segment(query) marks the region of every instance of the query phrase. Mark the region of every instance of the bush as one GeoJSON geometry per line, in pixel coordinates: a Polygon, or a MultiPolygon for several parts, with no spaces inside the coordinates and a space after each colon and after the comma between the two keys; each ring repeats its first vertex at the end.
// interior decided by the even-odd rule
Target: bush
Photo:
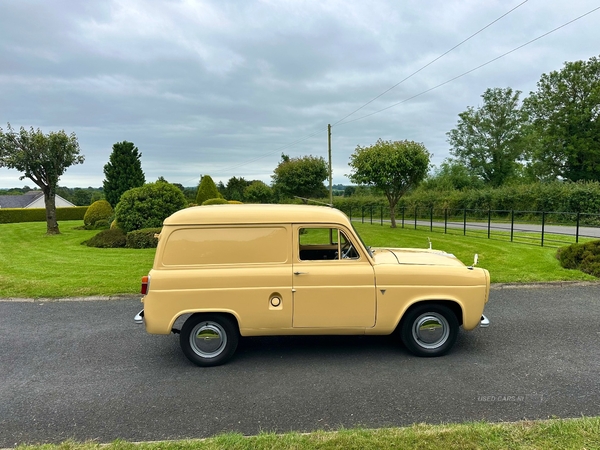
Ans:
{"type": "Polygon", "coordinates": [[[243,204],[243,202],[235,200],[228,200],[227,203],[230,204],[243,204]]]}
{"type": "Polygon", "coordinates": [[[113,214],[113,210],[109,202],[105,200],[99,200],[90,205],[84,217],[84,224],[87,228],[92,229],[97,229],[93,227],[99,220],[108,221],[113,214]]]}
{"type": "Polygon", "coordinates": [[[150,183],[138,188],[131,189],[123,194],[115,210],[115,218],[118,224],[125,232],[129,232],[146,228],[154,228],[161,227],[164,219],[177,211],[187,207],[188,202],[180,189],[171,184],[163,182],[150,183]]]}
{"type": "Polygon", "coordinates": [[[212,199],[205,200],[202,204],[202,206],[211,205],[222,204],[226,204],[230,203],[226,200],[222,198],[210,198],[212,199]]]}
{"type": "Polygon", "coordinates": [[[585,273],[598,277],[600,277],[600,240],[595,241],[591,241],[584,244],[575,244],[558,249],[556,257],[560,262],[561,266],[568,269],[578,269],[585,273]]]}
{"type": "Polygon", "coordinates": [[[126,238],[126,247],[129,248],[139,249],[148,248],[156,248],[158,244],[158,239],[155,235],[161,233],[161,228],[149,228],[145,229],[137,230],[127,233],[126,238]]]}
{"type": "Polygon", "coordinates": [[[90,239],[81,244],[86,245],[89,247],[104,248],[121,248],[126,246],[126,236],[124,232],[120,229],[108,229],[102,231],[94,236],[90,239]]]}

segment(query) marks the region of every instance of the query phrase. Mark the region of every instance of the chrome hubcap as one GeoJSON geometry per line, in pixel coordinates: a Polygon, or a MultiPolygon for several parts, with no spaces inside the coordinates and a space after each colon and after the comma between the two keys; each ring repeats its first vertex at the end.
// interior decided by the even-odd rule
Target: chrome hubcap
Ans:
{"type": "Polygon", "coordinates": [[[438,313],[431,312],[422,315],[417,318],[413,324],[412,333],[414,340],[422,347],[428,349],[436,349],[445,343],[449,336],[449,325],[445,317],[438,313]]]}
{"type": "Polygon", "coordinates": [[[195,353],[204,358],[214,358],[223,352],[227,343],[227,336],[225,331],[220,324],[206,321],[196,325],[190,334],[190,343],[191,347],[195,353]]]}

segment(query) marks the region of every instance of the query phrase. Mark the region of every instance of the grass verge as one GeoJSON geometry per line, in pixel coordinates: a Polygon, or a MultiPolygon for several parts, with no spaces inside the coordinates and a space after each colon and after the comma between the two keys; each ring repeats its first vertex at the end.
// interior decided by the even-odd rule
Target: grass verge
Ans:
{"type": "Polygon", "coordinates": [[[600,418],[580,418],[573,419],[490,424],[482,422],[462,424],[436,425],[418,424],[403,428],[389,428],[372,430],[364,429],[353,429],[330,432],[320,431],[306,434],[294,433],[279,434],[263,433],[257,436],[245,437],[239,434],[226,434],[204,440],[193,440],[135,444],[122,441],[117,441],[105,446],[97,443],[82,443],[68,442],[58,445],[18,446],[20,450],[198,450],[229,449],[243,450],[278,449],[329,449],[333,450],[376,449],[492,449],[564,449],[595,449],[600,447],[600,418]]]}

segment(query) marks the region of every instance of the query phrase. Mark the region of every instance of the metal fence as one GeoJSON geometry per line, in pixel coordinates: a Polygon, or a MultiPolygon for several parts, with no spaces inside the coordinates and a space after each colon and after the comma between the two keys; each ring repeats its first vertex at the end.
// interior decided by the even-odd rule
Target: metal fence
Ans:
{"type": "MultiPolygon", "coordinates": [[[[572,212],[557,212],[535,211],[463,209],[409,208],[401,207],[394,211],[398,228],[427,229],[432,232],[442,232],[446,234],[459,234],[547,246],[557,246],[579,242],[581,238],[590,239],[600,239],[600,214],[592,214],[572,212]]],[[[377,205],[371,205],[358,208],[341,209],[354,221],[382,225],[390,223],[391,217],[389,208],[377,205]]]]}

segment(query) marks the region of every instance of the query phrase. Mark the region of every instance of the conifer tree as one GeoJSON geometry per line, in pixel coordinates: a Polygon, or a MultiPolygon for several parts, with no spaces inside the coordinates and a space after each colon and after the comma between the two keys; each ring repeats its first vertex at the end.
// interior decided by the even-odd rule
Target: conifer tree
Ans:
{"type": "Polygon", "coordinates": [[[109,158],[109,162],[104,166],[105,179],[103,183],[104,192],[106,200],[115,208],[122,194],[132,188],[143,186],[145,182],[145,177],[141,165],[141,154],[138,149],[132,142],[124,141],[113,144],[112,152],[109,158]]]}
{"type": "Polygon", "coordinates": [[[215,183],[209,175],[204,175],[201,179],[198,189],[196,197],[196,204],[201,205],[205,201],[211,199],[218,198],[222,198],[221,194],[219,193],[215,183]]]}

